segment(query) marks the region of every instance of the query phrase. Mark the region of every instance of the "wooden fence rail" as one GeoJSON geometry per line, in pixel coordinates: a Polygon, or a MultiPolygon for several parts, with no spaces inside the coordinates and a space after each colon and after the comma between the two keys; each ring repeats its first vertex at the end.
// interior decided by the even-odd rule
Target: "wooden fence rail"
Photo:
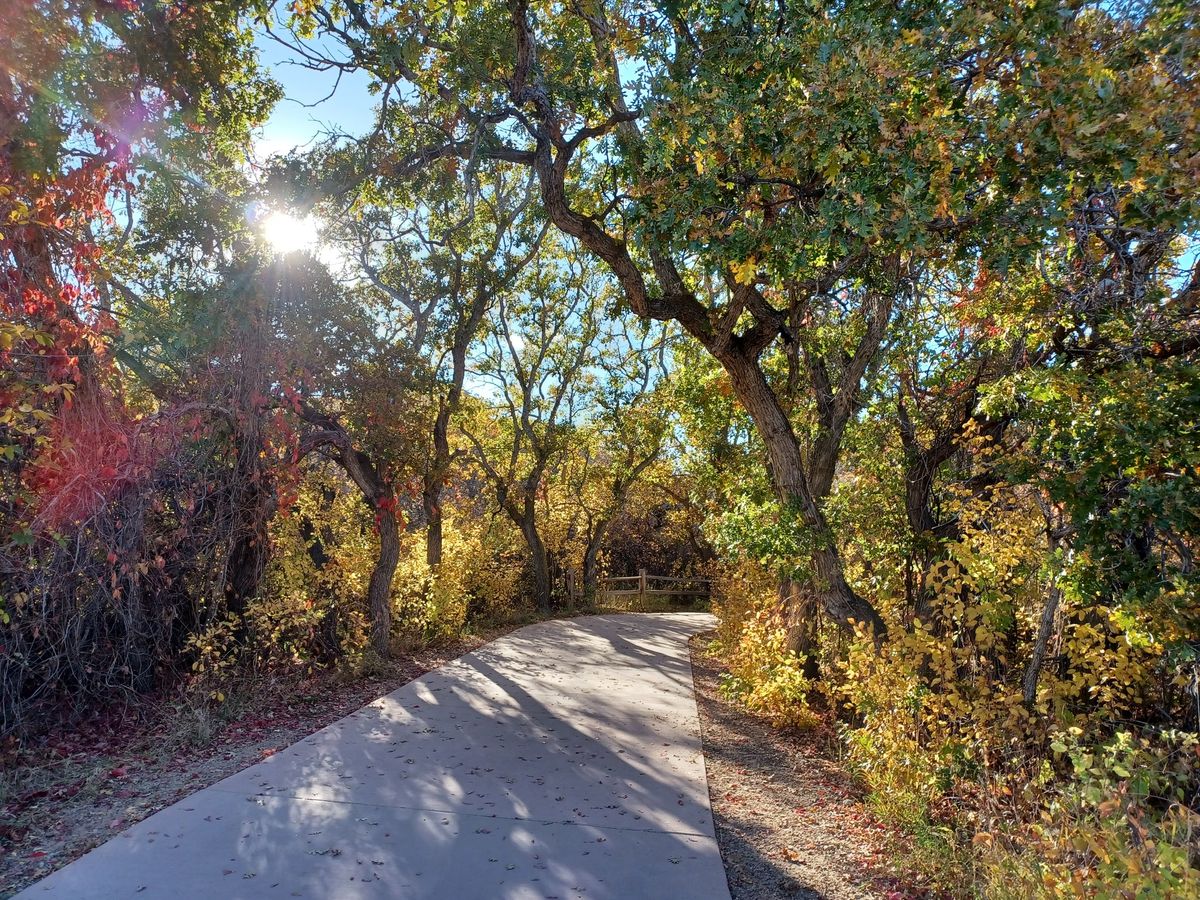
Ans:
{"type": "Polygon", "coordinates": [[[631,608],[636,605],[644,605],[652,598],[688,598],[699,599],[710,598],[712,591],[711,580],[704,578],[649,575],[643,568],[637,576],[620,576],[607,578],[602,581],[599,600],[604,605],[620,606],[631,608]]]}

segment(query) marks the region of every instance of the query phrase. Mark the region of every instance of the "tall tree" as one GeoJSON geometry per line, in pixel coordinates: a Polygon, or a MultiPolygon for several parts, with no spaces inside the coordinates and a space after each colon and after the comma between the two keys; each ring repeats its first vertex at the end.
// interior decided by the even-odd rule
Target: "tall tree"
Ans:
{"type": "Polygon", "coordinates": [[[21,599],[6,616],[10,652],[0,664],[5,732],[39,699],[58,690],[82,699],[125,687],[149,688],[180,646],[176,620],[193,623],[198,603],[181,584],[227,583],[211,564],[223,554],[204,537],[186,540],[197,501],[195,471],[181,472],[193,449],[181,424],[190,411],[174,397],[157,404],[122,376],[132,368],[154,380],[151,368],[135,358],[124,368],[121,327],[132,303],[113,283],[112,274],[136,255],[148,185],[173,177],[204,183],[193,173],[225,166],[279,93],[257,70],[244,4],[221,2],[169,12],[160,6],[83,1],[77,2],[2,2],[0,105],[0,239],[0,450],[5,458],[0,519],[0,564],[8,594],[21,599]]]}
{"type": "Polygon", "coordinates": [[[429,412],[427,445],[421,471],[427,564],[435,567],[442,561],[443,535],[442,493],[455,459],[450,427],[462,403],[469,356],[497,294],[510,288],[537,248],[541,235],[528,214],[534,188],[526,174],[495,167],[462,170],[455,166],[423,173],[417,184],[365,170],[353,193],[353,206],[333,231],[353,253],[353,267],[389,299],[398,316],[395,337],[428,372],[410,380],[397,373],[397,382],[412,381],[414,388],[433,395],[419,406],[429,412]]]}
{"type": "MultiPolygon", "coordinates": [[[[597,363],[593,377],[591,420],[584,425],[587,436],[576,448],[577,470],[570,500],[583,524],[582,588],[587,597],[595,597],[599,585],[600,557],[614,519],[623,511],[634,488],[662,457],[673,419],[667,404],[671,386],[669,379],[670,328],[617,321],[608,325],[596,349],[597,363]]],[[[565,481],[572,477],[564,471],[565,481]]]]}

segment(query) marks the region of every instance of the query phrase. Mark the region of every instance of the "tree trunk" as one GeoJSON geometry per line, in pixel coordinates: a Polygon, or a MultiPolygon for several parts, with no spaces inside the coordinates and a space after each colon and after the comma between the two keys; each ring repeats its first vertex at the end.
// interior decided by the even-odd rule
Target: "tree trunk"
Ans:
{"type": "Polygon", "coordinates": [[[598,590],[599,572],[599,557],[603,542],[608,528],[609,520],[603,519],[593,524],[585,549],[583,560],[582,578],[584,595],[590,602],[594,600],[598,590]]]}
{"type": "Polygon", "coordinates": [[[543,613],[549,613],[552,605],[552,587],[550,574],[548,553],[537,529],[531,510],[519,525],[530,553],[530,564],[532,569],[534,598],[538,608],[543,613]]]}
{"type": "Polygon", "coordinates": [[[372,648],[383,657],[388,657],[390,649],[391,602],[390,598],[392,581],[398,564],[400,548],[399,531],[395,514],[391,509],[378,509],[378,527],[380,542],[380,552],[370,578],[367,596],[371,619],[370,639],[372,648]]]}
{"type": "Polygon", "coordinates": [[[235,510],[231,549],[227,561],[224,593],[227,611],[238,616],[243,615],[250,601],[258,595],[260,582],[266,567],[269,551],[268,524],[273,511],[274,499],[271,491],[264,483],[268,477],[259,458],[260,442],[256,429],[253,433],[238,435],[237,461],[233,486],[235,510]]]}
{"type": "MultiPolygon", "coordinates": [[[[1038,682],[1054,627],[1061,598],[1061,591],[1056,577],[1041,615],[1030,660],[1023,679],[1023,701],[1026,707],[1032,710],[1036,700],[1038,682]]],[[[1053,533],[1054,521],[1047,513],[1047,526],[1051,533],[1048,543],[1049,553],[1054,554],[1058,546],[1058,540],[1053,533]]]]}
{"type": "Polygon", "coordinates": [[[817,598],[808,585],[786,579],[780,582],[779,590],[781,607],[784,615],[786,634],[785,648],[803,659],[802,672],[810,680],[819,679],[820,671],[817,656],[818,647],[817,624],[817,598]]]}
{"type": "Polygon", "coordinates": [[[813,543],[810,559],[814,573],[813,592],[833,621],[846,629],[857,623],[869,625],[878,644],[886,638],[887,626],[871,604],[855,592],[846,581],[840,557],[826,518],[811,494],[805,476],[800,446],[790,422],[756,363],[739,352],[727,350],[719,357],[730,376],[735,394],[753,421],[767,451],[777,493],[782,503],[797,512],[813,543]]]}
{"type": "Polygon", "coordinates": [[[364,500],[375,513],[380,542],[380,551],[369,582],[367,599],[371,618],[371,644],[383,657],[389,655],[390,626],[391,622],[390,591],[399,556],[399,528],[395,505],[396,499],[388,483],[366,454],[354,448],[347,432],[335,418],[305,404],[301,410],[302,419],[321,429],[301,438],[299,449],[300,458],[320,447],[333,447],[337,452],[333,457],[343,468],[358,488],[364,500]]]}
{"type": "Polygon", "coordinates": [[[433,568],[441,564],[443,552],[443,519],[441,503],[442,481],[439,473],[433,480],[427,474],[423,487],[422,500],[426,523],[426,560],[429,567],[433,568]]]}
{"type": "MultiPolygon", "coordinates": [[[[325,608],[317,628],[316,651],[321,662],[329,665],[341,656],[341,646],[338,633],[339,627],[339,608],[336,597],[330,590],[328,584],[322,580],[318,595],[325,608]]],[[[334,541],[329,526],[318,529],[315,523],[306,515],[300,515],[299,533],[311,562],[318,573],[322,573],[331,560],[325,545],[334,541]]],[[[326,505],[322,511],[327,513],[335,493],[326,487],[321,493],[326,505]]]]}
{"type": "Polygon", "coordinates": [[[1023,701],[1027,707],[1032,708],[1036,700],[1038,682],[1049,642],[1053,633],[1054,625],[1061,594],[1056,585],[1051,590],[1040,619],[1039,626],[1032,653],[1023,681],[1023,701]]]}
{"type": "Polygon", "coordinates": [[[256,596],[269,557],[268,524],[275,510],[276,498],[263,451],[263,434],[267,388],[265,340],[270,318],[268,285],[275,276],[274,272],[255,277],[246,295],[246,318],[234,336],[242,357],[232,386],[235,392],[232,432],[236,459],[232,501],[234,505],[232,544],[226,567],[225,598],[227,610],[240,617],[256,596]]]}
{"type": "Polygon", "coordinates": [[[911,551],[912,571],[910,599],[914,621],[925,621],[930,617],[932,596],[928,586],[928,574],[941,543],[933,535],[934,522],[930,506],[933,476],[926,454],[922,453],[909,459],[905,474],[906,498],[906,511],[913,542],[911,551]]]}
{"type": "Polygon", "coordinates": [[[935,474],[952,455],[957,445],[956,437],[969,414],[970,403],[965,406],[961,419],[937,433],[928,447],[922,446],[918,439],[916,430],[910,418],[902,387],[897,412],[901,440],[905,455],[905,510],[913,543],[909,556],[906,589],[913,614],[913,623],[927,621],[931,615],[932,594],[928,587],[928,574],[938,559],[944,557],[946,540],[955,527],[952,521],[939,527],[934,516],[931,504],[935,474]]]}
{"type": "Polygon", "coordinates": [[[423,487],[423,506],[427,522],[426,541],[426,560],[430,568],[439,565],[442,559],[443,547],[443,519],[441,501],[444,480],[450,466],[452,457],[448,436],[450,419],[458,410],[461,400],[466,371],[466,355],[471,342],[479,328],[489,303],[489,297],[485,282],[480,278],[466,316],[459,320],[455,330],[451,350],[451,382],[434,423],[433,436],[434,456],[430,469],[425,475],[423,487]]]}
{"type": "Polygon", "coordinates": [[[430,568],[438,566],[442,561],[443,547],[443,516],[441,499],[445,477],[450,467],[451,455],[448,434],[449,423],[452,413],[458,408],[465,371],[465,346],[460,349],[456,342],[453,352],[453,381],[446,397],[442,400],[433,428],[433,459],[423,478],[422,505],[426,520],[426,561],[430,568]]]}

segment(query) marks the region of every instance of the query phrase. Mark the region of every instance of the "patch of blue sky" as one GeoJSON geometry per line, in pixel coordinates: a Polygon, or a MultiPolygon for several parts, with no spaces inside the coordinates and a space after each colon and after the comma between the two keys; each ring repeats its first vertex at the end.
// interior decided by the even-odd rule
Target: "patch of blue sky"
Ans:
{"type": "Polygon", "coordinates": [[[305,147],[322,137],[334,134],[361,136],[373,128],[376,116],[376,100],[370,91],[371,77],[361,69],[317,68],[293,47],[281,42],[280,38],[310,51],[312,56],[338,60],[346,60],[346,50],[340,43],[318,36],[310,40],[298,39],[279,23],[272,23],[271,33],[260,27],[255,43],[260,55],[260,63],[281,86],[284,95],[260,130],[256,142],[256,155],[263,157],[305,147]]]}

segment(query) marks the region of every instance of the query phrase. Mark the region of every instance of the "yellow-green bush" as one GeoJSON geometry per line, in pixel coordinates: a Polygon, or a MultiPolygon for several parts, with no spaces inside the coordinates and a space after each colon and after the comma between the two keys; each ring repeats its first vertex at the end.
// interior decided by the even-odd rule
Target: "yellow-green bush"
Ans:
{"type": "Polygon", "coordinates": [[[714,645],[717,650],[727,657],[736,647],[758,611],[772,607],[772,594],[776,589],[777,581],[765,568],[750,561],[744,561],[737,563],[714,563],[708,573],[716,586],[712,609],[718,620],[714,645]]]}
{"type": "Polygon", "coordinates": [[[461,515],[453,519],[452,528],[448,530],[443,566],[449,563],[459,567],[459,578],[469,600],[468,617],[471,621],[490,623],[506,621],[514,616],[527,601],[521,594],[524,552],[512,552],[518,538],[511,530],[479,517],[461,515]]]}
{"type": "Polygon", "coordinates": [[[293,505],[272,521],[272,556],[264,584],[264,595],[251,603],[246,615],[248,627],[267,661],[310,665],[335,656],[340,664],[351,667],[357,666],[367,645],[368,621],[364,597],[379,548],[371,516],[357,495],[338,483],[336,490],[315,477],[302,482],[293,505]],[[319,570],[314,563],[302,530],[304,522],[319,523],[317,535],[328,562],[319,570]]]}
{"type": "Polygon", "coordinates": [[[1057,763],[1069,770],[1066,779],[1038,778],[1033,791],[1035,815],[1024,821],[1000,820],[975,836],[989,877],[990,894],[998,898],[1032,897],[1175,898],[1200,896],[1200,816],[1195,809],[1200,780],[1200,735],[1171,731],[1147,735],[1122,730],[1100,746],[1085,745],[1081,728],[1074,727],[1056,736],[1051,746],[1057,763]]]}
{"type": "Polygon", "coordinates": [[[520,602],[520,581],[522,572],[519,557],[510,557],[506,552],[508,535],[496,531],[489,522],[467,517],[455,517],[446,521],[442,562],[432,570],[425,561],[424,533],[419,531],[407,536],[393,586],[393,599],[396,617],[395,626],[405,640],[412,642],[428,642],[449,639],[460,635],[470,620],[488,622],[506,621],[515,613],[520,602]]]}
{"type": "Polygon", "coordinates": [[[465,581],[468,574],[458,556],[452,553],[447,555],[439,566],[432,568],[426,563],[424,543],[409,541],[404,546],[393,584],[392,598],[395,616],[394,627],[407,642],[426,643],[446,639],[460,634],[466,619],[468,600],[465,581]]]}
{"type": "MultiPolygon", "coordinates": [[[[324,616],[334,614],[340,659],[354,666],[366,645],[366,589],[378,554],[378,539],[370,513],[356,493],[337,481],[336,476],[314,475],[301,482],[294,503],[272,523],[273,553],[265,597],[253,604],[246,617],[271,660],[309,661],[322,655],[330,626],[324,616]],[[303,533],[303,522],[319,523],[319,540],[328,562],[319,571],[313,562],[303,533]],[[335,477],[332,487],[321,479],[335,477]]],[[[462,633],[469,616],[491,622],[509,618],[519,601],[520,557],[511,558],[506,553],[510,537],[485,518],[448,514],[444,527],[443,562],[435,570],[429,567],[425,559],[425,535],[421,529],[406,530],[401,535],[401,554],[392,583],[393,629],[396,637],[411,646],[454,638],[462,633]]]]}
{"type": "Polygon", "coordinates": [[[803,673],[804,660],[787,649],[787,630],[778,604],[764,588],[770,577],[758,567],[748,567],[742,572],[730,571],[721,579],[720,597],[714,605],[720,622],[716,643],[728,663],[728,672],[722,676],[721,689],[723,693],[769,719],[778,726],[809,727],[817,720],[807,702],[812,685],[803,673]]]}
{"type": "MultiPolygon", "coordinates": [[[[1162,628],[1147,628],[1147,618],[1099,604],[1062,574],[1061,564],[1037,538],[1041,524],[1027,494],[1012,493],[958,503],[963,528],[928,572],[929,610],[921,621],[905,618],[901,598],[876,598],[891,631],[881,648],[865,633],[843,644],[831,644],[823,631],[821,690],[846,712],[841,732],[850,766],[867,785],[879,813],[911,830],[925,870],[941,887],[958,894],[1003,897],[1200,897],[1200,757],[1197,734],[1132,729],[1127,723],[1144,719],[1165,685],[1178,685],[1185,674],[1165,654],[1162,628]],[[1023,701],[1024,680],[1046,599],[1058,587],[1057,621],[1032,704],[1023,701]]],[[[718,646],[729,665],[726,689],[733,698],[783,724],[809,717],[809,686],[795,657],[787,652],[776,584],[760,567],[743,566],[725,573],[718,646]]]]}

